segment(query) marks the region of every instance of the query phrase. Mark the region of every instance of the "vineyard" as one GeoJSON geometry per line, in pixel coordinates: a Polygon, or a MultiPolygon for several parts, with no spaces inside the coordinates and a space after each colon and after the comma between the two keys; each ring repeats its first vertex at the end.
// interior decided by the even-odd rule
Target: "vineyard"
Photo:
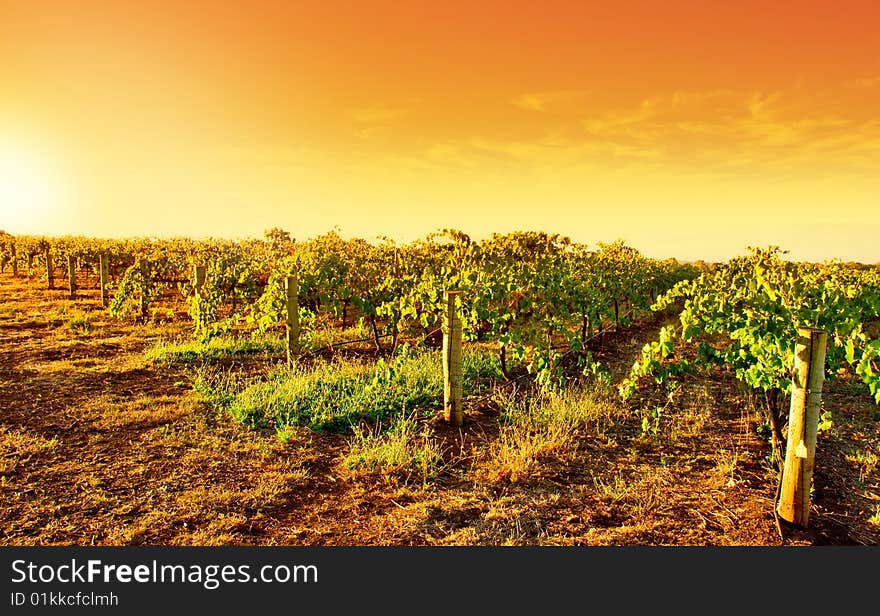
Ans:
{"type": "Polygon", "coordinates": [[[880,529],[880,267],[866,264],[793,262],[777,247],[753,249],[723,264],[650,259],[620,241],[588,247],[563,236],[536,232],[497,234],[478,242],[458,230],[444,230],[410,243],[345,239],[335,232],[300,241],[274,228],[259,239],[243,240],[0,236],[0,361],[3,522],[0,542],[7,544],[798,544],[877,544],[880,529]],[[800,469],[797,499],[807,499],[802,523],[791,523],[778,504],[790,467],[800,469]],[[804,331],[822,334],[809,387],[798,371],[804,331]],[[807,408],[805,428],[795,412],[807,408]]]}

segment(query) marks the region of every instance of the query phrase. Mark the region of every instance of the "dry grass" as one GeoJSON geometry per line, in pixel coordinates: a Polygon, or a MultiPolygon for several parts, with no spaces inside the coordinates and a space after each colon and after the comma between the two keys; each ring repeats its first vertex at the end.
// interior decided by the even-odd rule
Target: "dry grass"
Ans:
{"type": "Polygon", "coordinates": [[[57,435],[49,438],[42,435],[33,433],[25,429],[0,426],[0,477],[1,485],[6,487],[7,475],[12,475],[19,464],[30,463],[36,458],[50,454],[58,445],[59,441],[57,435]]]}
{"type": "Polygon", "coordinates": [[[444,457],[439,441],[432,435],[429,427],[419,424],[414,416],[401,416],[392,420],[384,431],[381,423],[372,428],[359,425],[354,427],[354,434],[349,440],[347,452],[342,457],[342,467],[350,473],[349,477],[361,477],[377,474],[385,477],[401,479],[405,484],[416,478],[424,485],[439,472],[444,457]]]}
{"type": "Polygon", "coordinates": [[[504,419],[497,440],[490,444],[484,460],[478,464],[477,476],[482,480],[515,482],[538,475],[543,463],[552,461],[563,462],[577,449],[577,441],[589,431],[591,435],[602,436],[607,427],[614,424],[615,419],[626,413],[610,396],[606,390],[597,387],[589,389],[573,389],[560,393],[551,393],[543,396],[523,399],[515,397],[500,398],[499,403],[504,419]]]}
{"type": "Polygon", "coordinates": [[[845,459],[855,465],[858,470],[860,482],[864,482],[875,473],[880,459],[875,451],[869,448],[857,450],[845,455],[845,459]]]}
{"type": "Polygon", "coordinates": [[[669,438],[674,441],[699,437],[705,430],[707,423],[712,420],[713,399],[708,387],[703,386],[690,393],[686,397],[681,409],[669,419],[668,432],[669,438]]]}

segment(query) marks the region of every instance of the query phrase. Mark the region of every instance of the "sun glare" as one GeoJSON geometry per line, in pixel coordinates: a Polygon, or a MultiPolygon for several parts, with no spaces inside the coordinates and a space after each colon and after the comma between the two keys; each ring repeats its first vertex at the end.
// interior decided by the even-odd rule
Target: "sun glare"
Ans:
{"type": "Polygon", "coordinates": [[[59,199],[59,184],[48,161],[35,152],[24,147],[2,144],[0,148],[0,229],[16,233],[31,232],[46,227],[46,218],[50,216],[57,210],[59,199]]]}

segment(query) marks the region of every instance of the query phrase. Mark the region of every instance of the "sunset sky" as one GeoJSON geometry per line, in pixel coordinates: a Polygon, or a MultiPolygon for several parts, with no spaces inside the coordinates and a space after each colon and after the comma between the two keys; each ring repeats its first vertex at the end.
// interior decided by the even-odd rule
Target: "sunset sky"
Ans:
{"type": "Polygon", "coordinates": [[[253,237],[280,226],[300,240],[338,228],[345,237],[413,239],[447,226],[480,238],[494,232],[544,229],[590,244],[622,239],[649,256],[717,260],[744,253],[746,245],[781,245],[796,258],[880,261],[880,12],[876,0],[827,2],[589,1],[238,2],[0,1],[0,228],[13,233],[133,236],[253,237]]]}

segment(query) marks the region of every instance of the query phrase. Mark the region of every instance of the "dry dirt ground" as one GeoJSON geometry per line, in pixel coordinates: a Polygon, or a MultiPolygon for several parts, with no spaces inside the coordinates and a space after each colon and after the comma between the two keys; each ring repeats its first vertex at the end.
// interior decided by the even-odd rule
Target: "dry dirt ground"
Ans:
{"type": "MultiPolygon", "coordinates": [[[[864,387],[843,377],[826,382],[825,408],[833,412],[834,426],[820,434],[809,529],[778,525],[774,515],[776,475],[767,462],[769,445],[756,432],[756,415],[729,374],[697,379],[687,385],[683,401],[664,418],[658,435],[643,435],[639,416],[625,408],[614,423],[584,430],[571,450],[539,461],[527,476],[514,478],[487,473],[479,454],[498,437],[498,417],[490,403],[467,407],[468,425],[458,430],[433,421],[431,427],[446,447],[448,461],[439,476],[428,480],[379,474],[354,476],[341,463],[350,435],[298,430],[287,440],[242,426],[205,405],[193,390],[190,371],[147,362],[143,351],[158,340],[186,336],[189,325],[182,319],[142,326],[118,322],[100,309],[97,290],[84,290],[72,301],[64,290],[47,291],[40,280],[14,279],[8,271],[0,279],[0,545],[18,545],[824,545],[877,545],[880,541],[880,485],[877,412],[864,387]],[[91,323],[89,332],[73,322],[84,315],[91,323]]],[[[616,371],[630,365],[657,327],[646,325],[608,336],[596,353],[616,371]]]]}

